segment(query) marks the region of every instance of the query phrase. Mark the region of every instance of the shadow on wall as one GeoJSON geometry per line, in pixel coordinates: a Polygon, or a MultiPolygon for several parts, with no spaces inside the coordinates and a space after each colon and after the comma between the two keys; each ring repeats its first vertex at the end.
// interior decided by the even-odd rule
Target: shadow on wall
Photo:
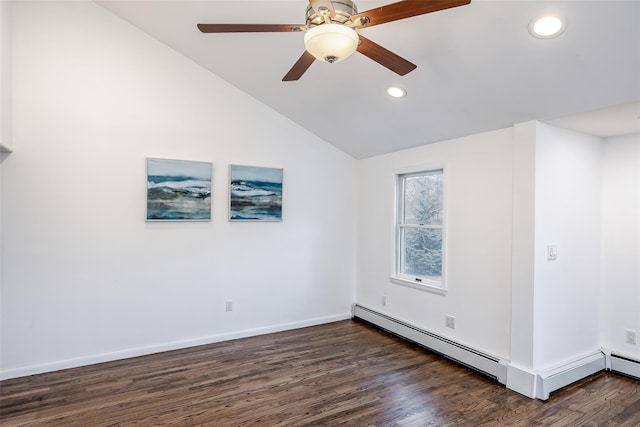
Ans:
{"type": "Polygon", "coordinates": [[[11,152],[5,151],[0,151],[0,163],[3,163],[6,158],[11,154],[11,152]]]}

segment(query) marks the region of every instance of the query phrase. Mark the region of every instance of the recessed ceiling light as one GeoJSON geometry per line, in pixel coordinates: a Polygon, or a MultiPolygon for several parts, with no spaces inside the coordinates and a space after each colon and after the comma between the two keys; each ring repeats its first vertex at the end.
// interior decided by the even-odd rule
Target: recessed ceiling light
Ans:
{"type": "Polygon", "coordinates": [[[395,98],[401,98],[406,97],[407,93],[405,89],[396,86],[392,86],[387,89],[387,94],[392,97],[395,98]]]}
{"type": "Polygon", "coordinates": [[[546,15],[532,20],[529,25],[529,32],[536,38],[552,38],[561,34],[567,28],[567,22],[566,18],[556,15],[546,15]]]}

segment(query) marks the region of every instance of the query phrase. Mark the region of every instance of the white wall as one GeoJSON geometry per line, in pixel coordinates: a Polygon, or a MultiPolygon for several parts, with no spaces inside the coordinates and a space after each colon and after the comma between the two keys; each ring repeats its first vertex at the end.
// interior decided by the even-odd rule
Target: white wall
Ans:
{"type": "Polygon", "coordinates": [[[14,5],[14,121],[15,151],[2,164],[2,205],[1,374],[9,377],[207,342],[347,318],[355,287],[355,160],[91,2],[20,2],[14,5]],[[145,223],[145,157],[174,158],[214,162],[213,221],[191,223],[145,223]],[[280,223],[228,223],[228,167],[230,163],[284,168],[284,220],[280,223]],[[234,312],[224,312],[226,299],[234,300],[234,312]]]}
{"type": "Polygon", "coordinates": [[[13,83],[15,152],[4,159],[0,173],[1,329],[0,377],[9,377],[340,319],[348,316],[349,303],[355,301],[519,365],[508,375],[527,374],[570,360],[601,345],[640,359],[638,347],[624,343],[624,329],[640,330],[640,153],[638,136],[611,138],[603,144],[599,139],[534,122],[358,161],[348,156],[90,2],[20,2],[15,5],[13,83]],[[390,282],[394,247],[394,173],[404,168],[427,166],[446,166],[448,293],[444,297],[390,282]],[[214,220],[206,223],[144,223],[144,157],[161,157],[214,162],[214,220]],[[229,163],[281,167],[285,170],[284,219],[282,223],[228,223],[227,167],[229,163]],[[559,259],[546,262],[546,244],[558,243],[559,259]],[[445,327],[445,314],[457,317],[455,331],[445,327]],[[226,299],[234,300],[234,312],[223,312],[226,299]]]}
{"type": "Polygon", "coordinates": [[[544,369],[569,361],[599,349],[600,227],[602,142],[600,138],[539,123],[536,128],[535,187],[534,323],[534,354],[533,361],[535,369],[544,369]],[[558,256],[557,261],[547,261],[547,244],[557,244],[558,256]]]}
{"type": "Polygon", "coordinates": [[[602,329],[601,340],[604,347],[618,354],[640,361],[640,134],[636,134],[606,139],[604,144],[602,225],[602,329]],[[632,330],[636,332],[636,345],[625,343],[625,330],[632,330]]]}
{"type": "MultiPolygon", "coordinates": [[[[511,366],[517,366],[518,370],[533,371],[534,298],[535,214],[535,166],[536,132],[537,122],[515,124],[514,129],[513,202],[513,214],[511,284],[511,347],[510,356],[511,366]]],[[[520,389],[512,374],[508,377],[513,381],[512,388],[520,389]]],[[[525,388],[530,389],[532,394],[534,384],[530,383],[525,388]]]]}
{"type": "Polygon", "coordinates": [[[599,350],[600,228],[602,140],[598,138],[532,121],[516,125],[514,129],[514,177],[512,295],[511,356],[507,379],[508,387],[530,397],[543,395],[537,376],[562,365],[574,362],[599,350]],[[547,261],[547,245],[556,245],[558,253],[557,261],[547,261]]]}
{"type": "Polygon", "coordinates": [[[12,136],[12,110],[11,106],[12,94],[12,13],[13,1],[0,1],[0,155],[4,159],[3,151],[11,151],[13,147],[12,136]]]}
{"type": "Polygon", "coordinates": [[[362,160],[358,162],[358,219],[357,302],[491,354],[508,359],[510,346],[512,165],[513,129],[504,129],[362,160]],[[393,283],[389,279],[392,269],[394,244],[394,174],[400,169],[421,165],[446,166],[445,196],[447,229],[448,294],[444,296],[393,283]],[[456,330],[445,328],[445,315],[456,316],[456,330]],[[387,296],[387,306],[382,306],[382,295],[387,296]]]}
{"type": "MultiPolygon", "coordinates": [[[[3,239],[2,234],[2,164],[13,148],[12,135],[12,108],[11,103],[12,81],[11,77],[12,61],[11,53],[12,51],[12,7],[13,3],[8,1],[0,1],[0,243],[3,239]]],[[[0,272],[2,271],[2,248],[0,244],[0,272]]],[[[0,290],[2,286],[2,278],[0,274],[0,290]]],[[[2,299],[2,295],[0,291],[0,306],[2,299]]]]}

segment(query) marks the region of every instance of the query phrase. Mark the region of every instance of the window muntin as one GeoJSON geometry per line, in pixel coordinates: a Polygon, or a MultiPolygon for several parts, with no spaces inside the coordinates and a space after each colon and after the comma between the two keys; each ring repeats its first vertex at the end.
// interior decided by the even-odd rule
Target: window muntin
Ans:
{"type": "Polygon", "coordinates": [[[396,265],[395,278],[418,285],[422,285],[444,289],[444,251],[443,247],[444,235],[443,188],[444,174],[442,169],[398,175],[398,199],[397,204],[398,208],[396,234],[397,239],[396,248],[396,265]]]}

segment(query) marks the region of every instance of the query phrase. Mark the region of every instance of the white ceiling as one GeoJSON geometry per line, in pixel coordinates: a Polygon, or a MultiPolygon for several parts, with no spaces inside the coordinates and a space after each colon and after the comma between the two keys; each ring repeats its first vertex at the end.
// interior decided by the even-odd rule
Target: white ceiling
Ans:
{"type": "MultiPolygon", "coordinates": [[[[282,78],[304,51],[303,34],[297,33],[201,34],[195,26],[199,23],[249,23],[304,24],[307,0],[268,1],[178,0],[105,0],[98,3],[310,131],[356,158],[363,158],[448,139],[506,127],[534,119],[604,136],[640,132],[640,0],[614,1],[499,1],[475,0],[469,5],[363,29],[362,34],[417,65],[417,69],[402,78],[359,53],[338,64],[327,64],[316,61],[298,82],[281,82],[282,78]],[[559,37],[546,40],[533,38],[527,31],[531,19],[549,11],[560,13],[568,19],[568,29],[559,37]],[[409,95],[401,100],[390,99],[384,92],[389,85],[401,85],[409,95]]],[[[393,1],[364,0],[357,2],[359,11],[365,11],[393,1]]]]}

